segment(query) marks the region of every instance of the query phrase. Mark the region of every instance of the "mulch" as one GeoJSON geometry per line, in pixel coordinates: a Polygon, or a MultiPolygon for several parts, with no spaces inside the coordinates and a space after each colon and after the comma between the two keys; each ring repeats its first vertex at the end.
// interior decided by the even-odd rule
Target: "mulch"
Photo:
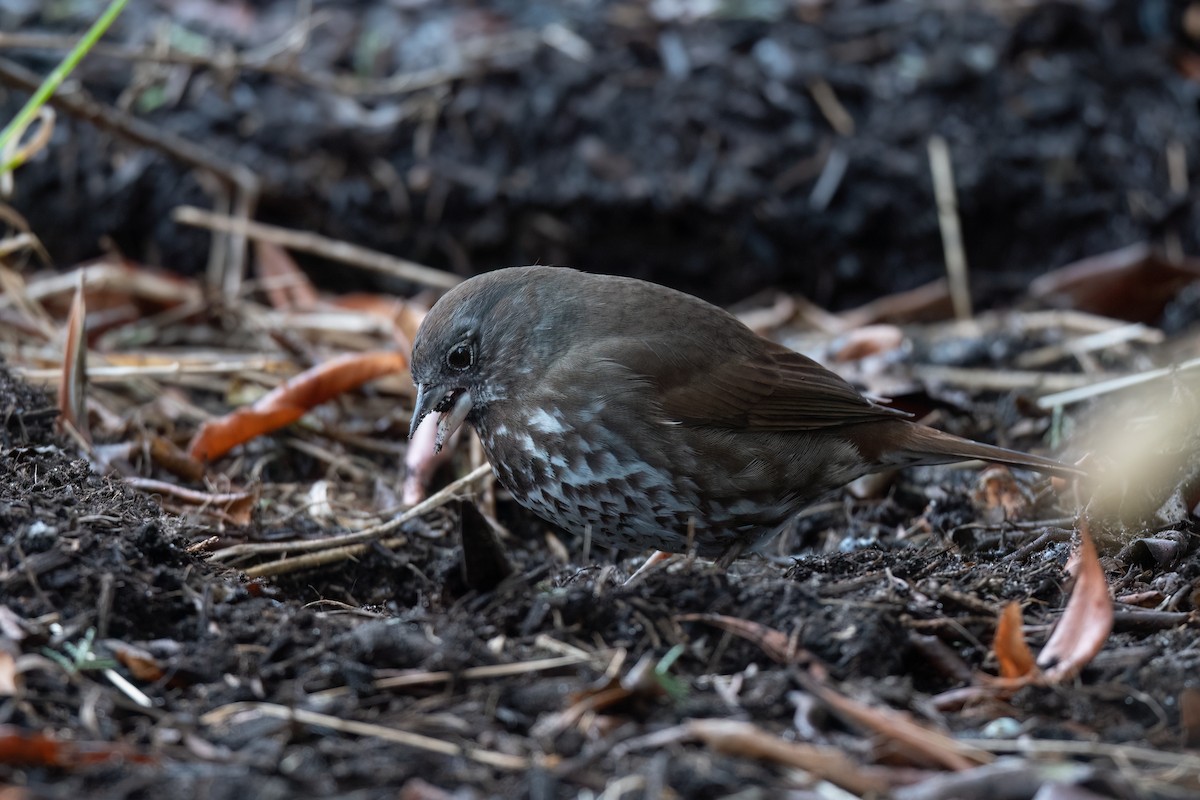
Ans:
{"type": "MultiPolygon", "coordinates": [[[[174,221],[169,209],[233,196],[197,166],[63,112],[46,155],[17,172],[15,205],[61,269],[99,257],[108,284],[89,293],[91,365],[118,371],[90,382],[91,446],[61,430],[53,394],[73,282],[13,261],[34,307],[0,300],[0,793],[6,797],[622,797],[807,796],[1176,798],[1200,793],[1200,568],[1195,549],[1200,490],[1194,369],[1044,407],[1038,399],[1197,358],[1200,270],[1181,254],[1199,252],[1194,143],[1200,140],[1193,3],[1138,4],[742,3],[717,16],[688,3],[329,3],[299,56],[254,63],[254,47],[284,40],[298,20],[294,2],[186,3],[127,12],[109,43],[146,55],[163,20],[247,59],[235,69],[94,55],[78,74],[88,93],[256,175],[259,219],[394,253],[459,276],[494,265],[541,262],[650,277],[728,304],[761,293],[737,308],[763,330],[954,433],[1092,460],[1111,480],[1087,498],[1028,475],[956,467],[916,468],[815,504],[769,553],[722,570],[684,557],[626,583],[643,555],[600,551],[529,516],[483,481],[336,560],[302,568],[274,563],[313,541],[395,521],[404,490],[410,383],[398,374],[341,395],[289,427],[258,437],[186,478],[180,453],[204,422],[255,401],[285,378],[336,355],[400,349],[430,297],[417,281],[301,255],[315,305],[287,307],[261,272],[225,295],[205,285],[210,234],[174,221]],[[1070,681],[994,690],[1005,653],[993,641],[1005,606],[1018,602],[1034,653],[1044,647],[1072,596],[1082,498],[1115,608],[1111,635],[1070,681]],[[949,144],[975,305],[1006,310],[949,323],[946,288],[898,296],[946,272],[929,170],[929,134],[949,144]],[[1033,277],[1097,253],[1070,273],[1036,285],[1033,277]],[[352,289],[371,293],[371,305],[334,305],[352,289]],[[396,74],[410,81],[399,93],[370,88],[396,74]],[[146,477],[190,490],[193,499],[141,482],[146,477]]],[[[96,11],[0,1],[0,30],[78,32],[96,11]]],[[[434,493],[481,463],[466,441],[443,462],[420,464],[434,493]]],[[[0,43],[1,56],[45,73],[57,52],[0,43]]],[[[5,115],[24,96],[0,88],[5,115]]]]}

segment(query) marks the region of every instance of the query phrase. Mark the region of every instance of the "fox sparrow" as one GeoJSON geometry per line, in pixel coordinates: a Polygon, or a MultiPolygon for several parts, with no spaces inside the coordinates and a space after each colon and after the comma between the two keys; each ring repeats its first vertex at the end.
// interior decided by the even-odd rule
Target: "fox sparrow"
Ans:
{"type": "Polygon", "coordinates": [[[867,399],[837,375],[808,358],[756,335],[729,313],[692,296],[648,282],[553,267],[501,269],[472,278],[449,291],[428,313],[415,340],[410,367],[418,390],[412,430],[431,412],[439,412],[437,447],[465,421],[475,427],[498,480],[519,503],[560,528],[589,533],[600,544],[678,552],[694,547],[700,555],[730,561],[745,549],[768,541],[803,507],[825,493],[867,473],[900,466],[982,459],[1058,475],[1074,475],[1079,471],[1049,459],[967,440],[909,421],[904,413],[867,399]]]}

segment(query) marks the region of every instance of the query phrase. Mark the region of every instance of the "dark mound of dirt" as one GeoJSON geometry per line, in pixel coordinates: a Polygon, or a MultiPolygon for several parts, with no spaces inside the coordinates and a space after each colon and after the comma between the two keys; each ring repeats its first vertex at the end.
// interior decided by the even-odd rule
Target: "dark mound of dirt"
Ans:
{"type": "MultiPolygon", "coordinates": [[[[507,264],[554,263],[652,278],[727,304],[765,287],[796,288],[827,308],[868,299],[942,275],[944,265],[926,150],[931,134],[944,136],[952,153],[965,246],[978,298],[988,304],[1027,285],[1031,276],[1080,257],[1173,232],[1188,251],[1200,250],[1196,160],[1187,151],[1200,137],[1197,88],[1173,63],[1189,53],[1184,2],[1156,2],[1150,14],[1138,2],[1040,3],[1019,11],[989,3],[838,2],[797,9],[787,3],[736,4],[720,14],[696,17],[681,4],[631,4],[612,0],[600,3],[325,3],[291,79],[250,70],[222,72],[190,67],[147,69],[133,92],[129,65],[97,55],[78,74],[101,99],[130,101],[140,117],[255,171],[264,183],[260,218],[366,245],[464,273],[507,264]],[[310,85],[351,65],[367,78],[440,67],[451,78],[421,92],[348,97],[310,85]],[[483,36],[489,56],[472,59],[483,36]]],[[[128,146],[79,122],[61,124],[47,156],[21,171],[17,204],[62,264],[86,258],[109,235],[126,253],[180,270],[197,271],[206,262],[205,235],[170,223],[166,210],[179,203],[208,204],[194,174],[156,153],[128,146]]],[[[246,50],[274,43],[297,13],[292,0],[278,0],[184,22],[200,42],[246,50]]],[[[115,38],[148,49],[166,9],[126,15],[115,38]]],[[[86,20],[86,3],[75,20],[32,4],[14,22],[60,26],[86,20]]],[[[341,289],[368,279],[313,263],[319,281],[341,289]]],[[[20,99],[11,93],[0,114],[20,99]]]]}
{"type": "MultiPolygon", "coordinates": [[[[246,581],[189,550],[211,530],[171,515],[65,452],[41,409],[47,399],[0,370],[0,393],[10,409],[0,456],[0,665],[21,663],[15,702],[0,702],[0,743],[14,735],[5,725],[46,736],[39,761],[0,760],[0,775],[44,797],[140,797],[441,796],[437,787],[459,787],[457,797],[562,797],[602,791],[621,776],[639,775],[686,798],[729,794],[751,785],[778,792],[795,785],[793,772],[718,746],[685,743],[688,720],[750,720],[762,732],[803,729],[807,738],[857,752],[867,744],[830,717],[815,712],[797,666],[778,662],[770,647],[694,619],[742,621],[788,637],[790,652],[818,659],[845,693],[928,714],[932,695],[972,682],[991,651],[989,640],[1003,602],[1029,599],[1032,618],[1061,605],[1065,544],[1031,551],[1027,558],[949,546],[937,536],[918,546],[881,538],[868,548],[808,557],[785,571],[762,561],[742,562],[726,573],[701,564],[649,573],[633,586],[622,585],[624,569],[553,562],[539,538],[508,542],[518,572],[489,593],[468,591],[457,576],[458,538],[426,538],[415,528],[409,545],[394,553],[378,549],[340,567],[309,570],[275,582],[246,581]],[[623,687],[612,679],[632,674],[669,659],[672,665],[652,680],[623,687]],[[608,693],[619,699],[586,713],[572,711],[608,693]],[[93,659],[111,659],[128,689],[93,659]],[[572,653],[561,666],[537,664],[572,653]]],[[[1023,689],[1005,710],[972,706],[937,716],[954,731],[974,737],[998,716],[1021,718],[1024,734],[1047,741],[1093,734],[1118,747],[1173,746],[1190,677],[1188,614],[1125,611],[1109,644],[1074,686],[1023,689]]],[[[953,507],[968,489],[959,483],[908,488],[887,513],[912,518],[922,512],[921,490],[953,507]]],[[[1172,797],[1173,785],[1149,776],[1145,792],[1120,781],[1116,773],[1092,765],[1090,783],[1120,797],[1172,797]]],[[[1113,565],[1126,586],[1183,586],[1197,577],[1186,562],[1155,577],[1140,566],[1113,565]]],[[[870,514],[840,519],[852,538],[875,534],[870,514]]]]}

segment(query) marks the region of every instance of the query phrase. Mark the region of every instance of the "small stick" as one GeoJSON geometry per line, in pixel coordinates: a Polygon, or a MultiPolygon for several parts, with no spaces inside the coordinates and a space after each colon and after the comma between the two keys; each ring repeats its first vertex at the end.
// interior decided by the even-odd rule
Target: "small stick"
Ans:
{"type": "MultiPolygon", "coordinates": [[[[268,577],[321,567],[326,565],[356,558],[366,553],[370,547],[370,542],[341,546],[297,556],[280,559],[244,569],[244,574],[250,578],[268,577]]],[[[384,549],[394,550],[407,544],[408,540],[402,536],[382,540],[380,544],[384,549]]]]}
{"type": "MultiPolygon", "coordinates": [[[[1057,329],[1065,328],[1090,334],[1099,333],[1117,328],[1122,328],[1128,325],[1127,321],[1121,320],[1071,309],[1054,309],[1050,310],[1017,312],[1011,316],[1025,330],[1057,329]]],[[[1149,344],[1161,343],[1162,339],[1161,331],[1147,327],[1145,333],[1138,341],[1149,344]]]]}
{"type": "Polygon", "coordinates": [[[469,680],[516,676],[555,669],[600,659],[600,654],[590,655],[580,658],[572,655],[554,657],[522,662],[471,667],[456,672],[448,671],[419,671],[411,673],[379,678],[373,684],[376,689],[392,689],[446,682],[454,680],[469,680]]]}
{"type": "MultiPolygon", "coordinates": [[[[1173,196],[1178,199],[1187,196],[1189,187],[1187,157],[1187,152],[1183,143],[1176,139],[1172,139],[1167,144],[1165,153],[1168,170],[1169,185],[1173,196]]],[[[1180,234],[1177,226],[1173,226],[1165,235],[1164,249],[1170,260],[1177,263],[1183,259],[1184,255],[1180,234]]]]}
{"type": "Polygon", "coordinates": [[[1112,378],[1076,388],[1066,390],[1039,398],[1037,402],[1038,407],[1045,409],[1068,405],[1088,399],[1152,381],[1177,373],[1191,370],[1200,367],[1200,358],[1195,358],[1177,365],[1151,370],[1136,374],[1112,378]]]}
{"type": "Polygon", "coordinates": [[[1040,759],[1053,755],[1067,755],[1092,759],[1106,758],[1118,763],[1138,763],[1158,765],[1178,770],[1200,771],[1200,757],[1187,753],[1174,753],[1138,745],[1089,741],[1055,740],[1027,738],[1012,740],[987,739],[963,737],[956,740],[959,744],[999,754],[1009,753],[1028,754],[1040,759]]]}
{"type": "Polygon", "coordinates": [[[1108,348],[1134,341],[1162,343],[1164,337],[1162,332],[1140,323],[1133,323],[1127,325],[1076,338],[1057,344],[1053,344],[1023,353],[1017,358],[1016,365],[1023,368],[1043,367],[1067,356],[1078,355],[1108,348]]]}
{"type": "Polygon", "coordinates": [[[929,139],[928,150],[939,224],[943,242],[944,255],[950,292],[955,314],[958,319],[969,319],[972,315],[968,278],[967,262],[963,245],[952,166],[948,146],[945,139],[938,134],[929,139]]]}
{"type": "Polygon", "coordinates": [[[920,380],[931,381],[984,390],[999,391],[1009,391],[1023,389],[1037,389],[1063,392],[1087,386],[1095,381],[1095,375],[1063,374],[1049,372],[949,367],[930,365],[913,365],[913,375],[920,380]]]}
{"type": "Polygon", "coordinates": [[[832,201],[834,196],[841,185],[849,165],[849,157],[843,149],[836,147],[831,150],[823,168],[809,196],[809,207],[815,211],[824,211],[832,201]]]}
{"type": "MultiPolygon", "coordinates": [[[[457,496],[460,491],[490,473],[490,465],[484,464],[446,487],[426,500],[393,519],[352,534],[308,540],[237,545],[214,552],[209,559],[215,561],[221,561],[245,555],[321,550],[368,542],[379,538],[411,520],[445,504],[457,496]]],[[[263,564],[259,568],[282,564],[290,559],[263,564]]]]}
{"type": "MultiPolygon", "coordinates": [[[[167,378],[187,374],[197,375],[242,373],[248,371],[261,371],[276,372],[294,365],[290,360],[275,358],[253,358],[245,360],[240,360],[192,363],[176,362],[146,365],[90,366],[87,370],[88,380],[98,383],[119,383],[136,378],[167,378]]],[[[34,369],[17,367],[13,370],[27,382],[46,382],[54,380],[61,374],[61,368],[34,369]]]]}
{"type": "Polygon", "coordinates": [[[852,136],[855,131],[855,123],[853,118],[840,101],[831,85],[825,80],[821,78],[809,80],[807,87],[820,111],[833,129],[842,136],[852,136]]]}
{"type": "Polygon", "coordinates": [[[462,745],[428,736],[382,725],[347,719],[294,707],[261,702],[235,702],[212,710],[203,715],[200,720],[203,725],[218,725],[239,713],[256,712],[264,716],[306,725],[328,728],[343,733],[374,738],[424,751],[452,757],[464,757],[476,762],[501,769],[519,771],[530,768],[529,758],[481,748],[473,745],[462,745]]]}
{"type": "MultiPolygon", "coordinates": [[[[223,244],[227,258],[223,260],[223,274],[211,276],[212,284],[221,288],[224,296],[228,301],[239,297],[246,271],[247,237],[243,231],[234,231],[225,236],[214,237],[218,247],[223,244]]],[[[240,185],[234,188],[232,201],[234,217],[248,223],[256,210],[258,197],[257,191],[248,191],[240,185]]]]}
{"type": "Polygon", "coordinates": [[[445,289],[451,288],[460,282],[460,278],[447,272],[338,240],[307,232],[291,230],[267,224],[216,214],[193,206],[182,206],[175,209],[173,217],[176,222],[212,230],[242,234],[250,238],[280,245],[289,249],[312,254],[423,285],[445,289]]]}

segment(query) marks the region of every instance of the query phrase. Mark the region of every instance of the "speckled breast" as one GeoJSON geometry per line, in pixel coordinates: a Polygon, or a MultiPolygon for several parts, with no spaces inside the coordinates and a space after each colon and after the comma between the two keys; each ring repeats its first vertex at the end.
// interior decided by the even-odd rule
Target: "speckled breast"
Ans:
{"type": "Polygon", "coordinates": [[[655,548],[679,553],[688,548],[689,526],[697,549],[702,555],[722,553],[731,543],[724,527],[712,527],[712,509],[706,509],[693,482],[673,478],[667,470],[644,461],[625,440],[597,424],[581,428],[567,424],[558,413],[537,410],[519,430],[482,420],[474,423],[498,480],[520,504],[558,527],[574,533],[590,535],[592,541],[604,545],[638,549],[655,548]]]}

